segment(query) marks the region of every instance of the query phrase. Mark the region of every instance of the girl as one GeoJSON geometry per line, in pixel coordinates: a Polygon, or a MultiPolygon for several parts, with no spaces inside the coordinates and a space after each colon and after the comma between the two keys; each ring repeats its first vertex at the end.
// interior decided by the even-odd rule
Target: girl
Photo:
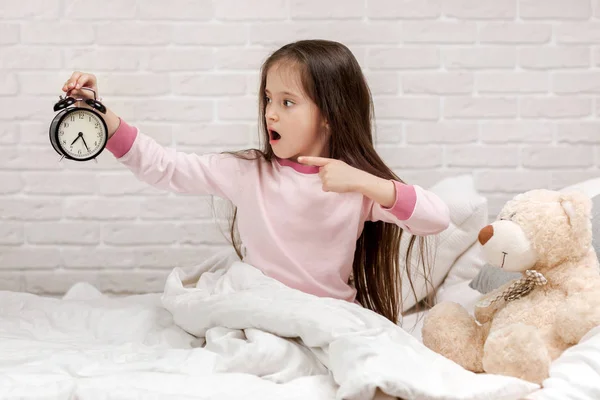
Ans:
{"type": "MultiPolygon", "coordinates": [[[[410,253],[416,238],[441,232],[449,225],[448,208],[438,197],[418,186],[405,184],[386,166],[374,149],[371,128],[373,114],[371,95],[358,62],[348,48],[339,43],[321,40],[306,40],[289,44],[274,52],[262,65],[259,98],[260,130],[263,141],[261,150],[253,149],[236,152],[200,155],[188,154],[165,148],[108,110],[105,117],[110,133],[107,149],[139,179],[155,187],[180,193],[218,196],[229,200],[236,207],[231,225],[231,239],[240,258],[288,286],[315,295],[355,301],[396,322],[400,308],[399,244],[403,230],[412,234],[405,263],[410,268],[410,253]],[[242,257],[238,236],[246,250],[242,257]]],[[[62,89],[81,97],[90,95],[83,87],[98,88],[95,75],[75,71],[62,89]]]]}

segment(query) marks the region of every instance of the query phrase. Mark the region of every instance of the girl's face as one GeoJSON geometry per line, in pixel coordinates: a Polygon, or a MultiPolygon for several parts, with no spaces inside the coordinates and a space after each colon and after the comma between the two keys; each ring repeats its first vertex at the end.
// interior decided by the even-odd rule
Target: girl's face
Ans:
{"type": "Polygon", "coordinates": [[[300,75],[292,63],[279,63],[274,65],[267,71],[265,95],[265,117],[271,146],[275,155],[280,158],[296,161],[299,156],[315,156],[328,157],[327,148],[329,134],[327,125],[315,103],[305,94],[302,88],[300,75]]]}

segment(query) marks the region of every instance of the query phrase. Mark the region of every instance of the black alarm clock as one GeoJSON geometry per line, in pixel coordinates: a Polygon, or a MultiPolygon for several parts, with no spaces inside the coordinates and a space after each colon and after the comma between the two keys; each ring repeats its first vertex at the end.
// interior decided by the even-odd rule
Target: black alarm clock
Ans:
{"type": "Polygon", "coordinates": [[[50,141],[56,152],[63,158],[78,161],[87,161],[96,158],[104,149],[108,140],[108,128],[100,113],[105,114],[106,108],[96,97],[96,92],[89,88],[80,88],[92,91],[94,95],[94,99],[75,98],[71,96],[59,97],[60,99],[54,106],[54,112],[60,111],[55,116],[50,125],[49,132],[50,141]],[[81,100],[92,108],[72,106],[81,100]]]}

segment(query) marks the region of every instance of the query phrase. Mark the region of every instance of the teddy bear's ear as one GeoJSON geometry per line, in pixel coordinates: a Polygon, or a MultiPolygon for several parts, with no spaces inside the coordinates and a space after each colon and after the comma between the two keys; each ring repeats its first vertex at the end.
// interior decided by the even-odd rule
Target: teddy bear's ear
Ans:
{"type": "Polygon", "coordinates": [[[577,213],[583,213],[588,218],[591,214],[591,210],[592,204],[591,200],[588,196],[583,193],[579,192],[571,192],[567,193],[561,194],[560,199],[560,203],[565,213],[569,219],[570,224],[572,225],[574,219],[577,215],[577,213]]]}

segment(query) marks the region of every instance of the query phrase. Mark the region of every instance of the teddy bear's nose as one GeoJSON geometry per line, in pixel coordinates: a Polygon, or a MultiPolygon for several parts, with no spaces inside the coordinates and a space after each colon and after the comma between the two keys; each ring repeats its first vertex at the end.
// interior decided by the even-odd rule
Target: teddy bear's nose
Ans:
{"type": "Polygon", "coordinates": [[[492,225],[488,225],[483,228],[480,231],[479,236],[478,234],[478,239],[481,244],[481,245],[485,245],[490,239],[493,235],[494,234],[494,230],[492,225]]]}

